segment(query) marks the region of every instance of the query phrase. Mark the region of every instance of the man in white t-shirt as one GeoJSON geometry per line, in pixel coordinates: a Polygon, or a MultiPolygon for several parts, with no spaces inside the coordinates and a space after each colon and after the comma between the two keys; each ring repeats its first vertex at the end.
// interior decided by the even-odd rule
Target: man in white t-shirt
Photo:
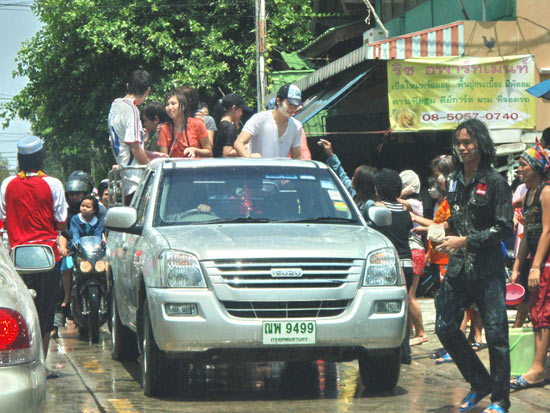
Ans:
{"type": "Polygon", "coordinates": [[[234,148],[241,157],[275,158],[280,157],[287,157],[289,150],[292,158],[301,159],[301,149],[302,125],[299,121],[292,117],[302,104],[301,91],[294,85],[284,85],[278,90],[276,101],[277,105],[275,109],[258,113],[252,116],[246,123],[234,144],[234,148]],[[249,144],[248,151],[245,147],[249,144]]]}
{"type": "MultiPolygon", "coordinates": [[[[149,73],[141,69],[133,71],[127,84],[127,93],[125,97],[115,99],[111,106],[108,118],[108,123],[111,147],[117,163],[120,167],[143,165],[147,164],[151,159],[165,155],[158,152],[154,152],[146,151],[143,146],[144,138],[144,133],[140,117],[138,106],[144,103],[150,91],[152,81],[149,73]]],[[[127,174],[125,181],[125,194],[129,194],[135,191],[140,174],[132,172],[127,174]]]]}

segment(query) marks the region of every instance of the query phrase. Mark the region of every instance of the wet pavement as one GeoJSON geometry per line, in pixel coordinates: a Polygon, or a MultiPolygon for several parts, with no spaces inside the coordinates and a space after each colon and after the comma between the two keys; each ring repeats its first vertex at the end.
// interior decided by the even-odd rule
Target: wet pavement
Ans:
{"type": "MultiPolygon", "coordinates": [[[[180,378],[176,391],[169,397],[157,398],[145,398],[139,381],[140,375],[138,362],[122,363],[110,360],[110,334],[103,325],[99,345],[80,340],[72,322],[60,330],[60,338],[51,340],[48,365],[58,370],[59,378],[47,380],[47,412],[61,411],[66,412],[230,412],[234,411],[253,412],[284,412],[289,411],[324,412],[360,412],[370,411],[393,412],[409,411],[416,412],[455,412],[460,401],[469,390],[453,363],[438,365],[428,356],[440,345],[434,333],[434,318],[433,299],[420,299],[429,342],[413,348],[413,361],[411,365],[402,365],[400,380],[394,392],[371,394],[362,386],[356,362],[338,363],[325,362],[307,363],[241,363],[209,365],[200,364],[185,368],[175,362],[180,378]]],[[[547,383],[545,387],[513,392],[511,396],[512,407],[510,412],[550,412],[550,369],[547,369],[547,383]]],[[[479,413],[491,403],[486,399],[470,411],[479,413]]],[[[481,359],[488,365],[488,350],[479,351],[481,359]]]]}

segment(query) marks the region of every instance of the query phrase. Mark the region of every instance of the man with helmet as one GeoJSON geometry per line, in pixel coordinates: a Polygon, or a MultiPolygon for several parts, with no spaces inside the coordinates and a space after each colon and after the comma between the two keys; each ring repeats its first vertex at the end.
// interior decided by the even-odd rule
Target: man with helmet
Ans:
{"type": "MultiPolygon", "coordinates": [[[[92,194],[93,188],[93,178],[87,173],[77,169],[70,174],[65,184],[65,193],[68,206],[68,213],[67,222],[70,222],[72,217],[80,212],[80,203],[84,197],[92,194]]],[[[72,263],[70,259],[65,259],[61,266],[63,290],[63,298],[56,311],[56,315],[54,325],[53,336],[57,337],[57,328],[65,325],[65,319],[68,315],[69,311],[69,306],[72,283],[72,263]]],[[[106,209],[101,205],[99,208],[98,217],[106,215],[106,209]]]]}
{"type": "Polygon", "coordinates": [[[59,282],[60,261],[62,257],[67,255],[67,240],[63,237],[58,237],[60,231],[64,229],[67,216],[67,207],[62,183],[57,179],[47,175],[42,171],[45,159],[45,150],[42,140],[37,137],[33,136],[21,139],[17,145],[19,173],[5,179],[2,183],[0,193],[0,216],[6,227],[11,247],[23,244],[42,243],[52,246],[55,255],[56,265],[53,270],[40,274],[27,275],[22,277],[28,287],[35,290],[37,294],[34,300],[37,308],[43,343],[44,353],[47,357],[50,334],[53,325],[53,321],[56,304],[56,293],[59,282]]]}
{"type": "MultiPolygon", "coordinates": [[[[65,184],[65,192],[67,201],[69,206],[68,215],[68,221],[76,214],[79,213],[79,209],[80,203],[83,197],[92,194],[94,187],[93,178],[87,173],[77,169],[70,174],[65,184]]],[[[106,210],[104,206],[100,204],[98,215],[98,219],[102,219],[106,214],[106,210]]]]}

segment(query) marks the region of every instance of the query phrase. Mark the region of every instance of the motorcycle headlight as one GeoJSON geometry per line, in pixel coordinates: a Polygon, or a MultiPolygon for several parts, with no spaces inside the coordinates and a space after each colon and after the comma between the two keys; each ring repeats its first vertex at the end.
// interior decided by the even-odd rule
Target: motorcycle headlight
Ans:
{"type": "Polygon", "coordinates": [[[83,260],[83,261],[80,262],[79,267],[81,272],[83,273],[87,273],[91,271],[93,267],[92,268],[92,264],[88,261],[83,260]]]}
{"type": "Polygon", "coordinates": [[[95,271],[98,272],[103,272],[105,271],[107,267],[106,266],[106,262],[102,260],[100,260],[95,263],[95,271]]]}
{"type": "Polygon", "coordinates": [[[363,286],[380,286],[401,285],[401,268],[399,259],[394,249],[392,248],[383,248],[372,252],[368,255],[363,286]]]}
{"type": "Polygon", "coordinates": [[[166,287],[172,287],[177,288],[186,287],[205,288],[206,284],[202,273],[198,259],[193,255],[181,252],[173,251],[167,251],[163,253],[162,258],[164,262],[164,279],[166,287]]]}

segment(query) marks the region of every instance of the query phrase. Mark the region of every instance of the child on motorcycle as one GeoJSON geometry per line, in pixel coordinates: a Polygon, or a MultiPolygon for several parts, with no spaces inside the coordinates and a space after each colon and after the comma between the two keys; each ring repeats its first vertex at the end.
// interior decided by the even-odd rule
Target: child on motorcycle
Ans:
{"type": "Polygon", "coordinates": [[[104,229],[102,222],[97,217],[99,209],[99,203],[96,197],[89,195],[82,198],[80,205],[80,212],[71,218],[70,228],[73,236],[72,240],[74,244],[78,244],[79,239],[84,236],[97,236],[102,237],[104,229]]]}

